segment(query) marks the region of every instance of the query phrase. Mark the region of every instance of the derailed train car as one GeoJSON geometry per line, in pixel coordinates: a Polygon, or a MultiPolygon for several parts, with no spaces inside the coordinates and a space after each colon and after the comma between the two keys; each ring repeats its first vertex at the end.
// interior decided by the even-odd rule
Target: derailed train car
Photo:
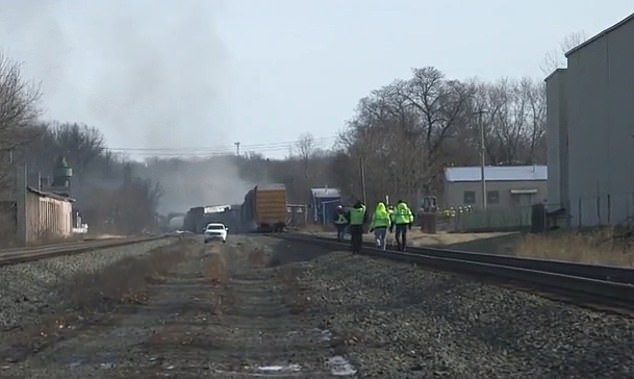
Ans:
{"type": "Polygon", "coordinates": [[[286,226],[287,216],[287,198],[286,187],[282,184],[257,185],[246,194],[240,212],[241,217],[242,230],[246,232],[278,232],[283,231],[286,226]]]}
{"type": "Polygon", "coordinates": [[[230,230],[239,231],[241,226],[240,211],[241,205],[223,205],[219,206],[193,207],[186,213],[183,224],[184,224],[184,229],[196,233],[202,233],[208,223],[224,223],[230,230]]]}
{"type": "Polygon", "coordinates": [[[193,207],[188,210],[186,214],[184,219],[183,224],[184,229],[193,233],[202,233],[202,229],[206,225],[202,225],[204,211],[204,207],[200,206],[201,207],[193,207]]]}

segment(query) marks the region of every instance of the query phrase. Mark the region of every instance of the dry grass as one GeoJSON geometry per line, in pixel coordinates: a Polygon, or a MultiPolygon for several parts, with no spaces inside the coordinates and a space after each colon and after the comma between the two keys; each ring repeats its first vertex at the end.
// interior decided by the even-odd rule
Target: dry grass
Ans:
{"type": "Polygon", "coordinates": [[[634,246],[631,246],[634,241],[615,238],[613,230],[609,229],[603,229],[586,233],[560,232],[543,235],[526,235],[520,239],[515,250],[517,256],[520,256],[568,261],[593,264],[634,267],[634,246]]]}
{"type": "Polygon", "coordinates": [[[308,306],[309,296],[307,293],[307,289],[301,284],[299,279],[300,273],[300,268],[288,266],[283,269],[278,271],[276,277],[276,282],[287,289],[284,293],[284,303],[288,306],[290,314],[300,314],[306,311],[308,306]]]}
{"type": "Polygon", "coordinates": [[[36,324],[24,323],[14,330],[2,332],[2,344],[0,344],[0,360],[18,361],[63,339],[81,332],[90,323],[104,318],[104,314],[99,315],[99,311],[109,311],[113,306],[129,303],[142,303],[146,298],[148,284],[162,280],[163,275],[193,250],[193,244],[185,240],[171,245],[155,249],[145,257],[124,259],[98,272],[78,275],[61,288],[59,294],[59,303],[47,305],[47,311],[36,324]]]}
{"type": "Polygon", "coordinates": [[[229,279],[229,275],[227,266],[226,261],[223,255],[218,251],[211,251],[203,269],[203,274],[205,278],[206,278],[214,284],[224,284],[228,283],[229,279]]]}
{"type": "Polygon", "coordinates": [[[220,316],[226,313],[234,303],[234,298],[228,289],[228,285],[230,277],[229,269],[223,251],[226,251],[221,247],[215,246],[207,247],[206,245],[204,253],[205,257],[202,271],[202,275],[210,282],[213,287],[211,290],[211,296],[213,304],[212,308],[215,315],[220,316]]]}
{"type": "Polygon", "coordinates": [[[68,299],[69,305],[75,309],[100,308],[119,303],[143,303],[147,296],[146,288],[148,284],[160,282],[164,274],[183,259],[190,245],[183,242],[155,249],[146,256],[125,258],[104,270],[93,273],[82,273],[71,280],[64,289],[64,298],[68,299]]]}
{"type": "Polygon", "coordinates": [[[272,254],[261,249],[256,247],[255,249],[251,251],[248,255],[248,260],[249,264],[253,267],[260,268],[272,267],[275,263],[272,254]]]}
{"type": "Polygon", "coordinates": [[[509,232],[473,233],[453,233],[439,232],[435,234],[429,234],[423,233],[419,230],[413,228],[412,231],[408,232],[408,240],[411,242],[412,246],[447,246],[457,244],[462,244],[487,239],[492,239],[511,235],[517,233],[509,232]]]}

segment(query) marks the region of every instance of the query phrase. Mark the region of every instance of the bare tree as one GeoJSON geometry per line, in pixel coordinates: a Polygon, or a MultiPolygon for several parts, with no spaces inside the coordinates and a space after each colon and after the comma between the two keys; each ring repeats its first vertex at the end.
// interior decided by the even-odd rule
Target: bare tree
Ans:
{"type": "Polygon", "coordinates": [[[548,75],[557,69],[566,65],[565,54],[572,49],[586,41],[587,37],[584,31],[580,31],[578,32],[570,33],[561,41],[557,49],[553,49],[547,52],[540,67],[541,70],[544,75],[548,75]]]}
{"type": "Polygon", "coordinates": [[[430,192],[432,184],[440,173],[440,155],[442,146],[451,135],[456,128],[468,118],[468,102],[472,95],[473,88],[455,80],[444,80],[443,74],[438,70],[432,67],[414,70],[414,76],[409,82],[409,92],[406,97],[419,114],[418,128],[421,132],[422,141],[423,170],[420,174],[421,183],[415,183],[415,185],[422,185],[426,192],[430,192]]]}
{"type": "Polygon", "coordinates": [[[525,99],[528,108],[527,115],[527,134],[529,146],[528,156],[526,160],[529,164],[540,163],[546,163],[546,143],[545,139],[546,129],[546,90],[544,81],[536,81],[528,79],[524,79],[521,83],[521,90],[522,95],[525,99]]]}
{"type": "Polygon", "coordinates": [[[310,160],[315,150],[315,141],[313,136],[309,133],[304,133],[299,139],[296,143],[300,159],[301,159],[304,171],[304,176],[308,181],[309,175],[309,168],[310,160]]]}
{"type": "Polygon", "coordinates": [[[39,115],[38,102],[40,98],[40,92],[39,87],[24,80],[21,75],[20,66],[0,52],[0,193],[6,190],[11,173],[12,153],[16,147],[28,141],[29,134],[26,127],[32,125],[39,115]]]}

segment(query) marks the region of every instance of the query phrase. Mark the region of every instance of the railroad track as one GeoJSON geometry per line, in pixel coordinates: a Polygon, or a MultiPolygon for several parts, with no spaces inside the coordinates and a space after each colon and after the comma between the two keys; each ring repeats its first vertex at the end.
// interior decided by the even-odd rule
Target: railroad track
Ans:
{"type": "Polygon", "coordinates": [[[78,254],[98,249],[115,247],[156,240],[169,237],[162,235],[160,236],[142,237],[88,241],[65,243],[35,247],[12,249],[6,249],[0,250],[0,266],[3,266],[32,261],[66,255],[78,254]]]}
{"type": "MultiPolygon", "coordinates": [[[[422,265],[439,269],[488,277],[514,284],[527,285],[551,293],[570,298],[576,302],[596,306],[596,305],[634,312],[634,269],[618,267],[581,264],[569,262],[545,260],[432,248],[408,248],[407,252],[378,249],[371,244],[365,243],[361,254],[422,265]]],[[[287,240],[319,245],[329,249],[349,250],[349,243],[337,241],[329,238],[294,234],[278,234],[277,237],[287,240]]]]}

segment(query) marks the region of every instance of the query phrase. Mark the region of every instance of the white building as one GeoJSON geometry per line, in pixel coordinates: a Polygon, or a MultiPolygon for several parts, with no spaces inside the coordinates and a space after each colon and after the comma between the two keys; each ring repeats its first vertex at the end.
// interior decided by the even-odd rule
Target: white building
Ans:
{"type": "MultiPolygon", "coordinates": [[[[484,169],[487,209],[508,209],[522,207],[528,207],[536,203],[541,203],[547,198],[547,167],[542,165],[533,165],[529,166],[488,166],[484,169]]],[[[481,166],[465,166],[463,167],[449,167],[445,168],[444,197],[446,207],[471,206],[478,208],[483,207],[481,166]]]]}
{"type": "Polygon", "coordinates": [[[634,115],[634,13],[624,20],[600,33],[567,53],[567,68],[557,70],[546,78],[547,90],[548,188],[549,204],[567,209],[571,226],[590,226],[621,222],[634,213],[634,115]]]}

